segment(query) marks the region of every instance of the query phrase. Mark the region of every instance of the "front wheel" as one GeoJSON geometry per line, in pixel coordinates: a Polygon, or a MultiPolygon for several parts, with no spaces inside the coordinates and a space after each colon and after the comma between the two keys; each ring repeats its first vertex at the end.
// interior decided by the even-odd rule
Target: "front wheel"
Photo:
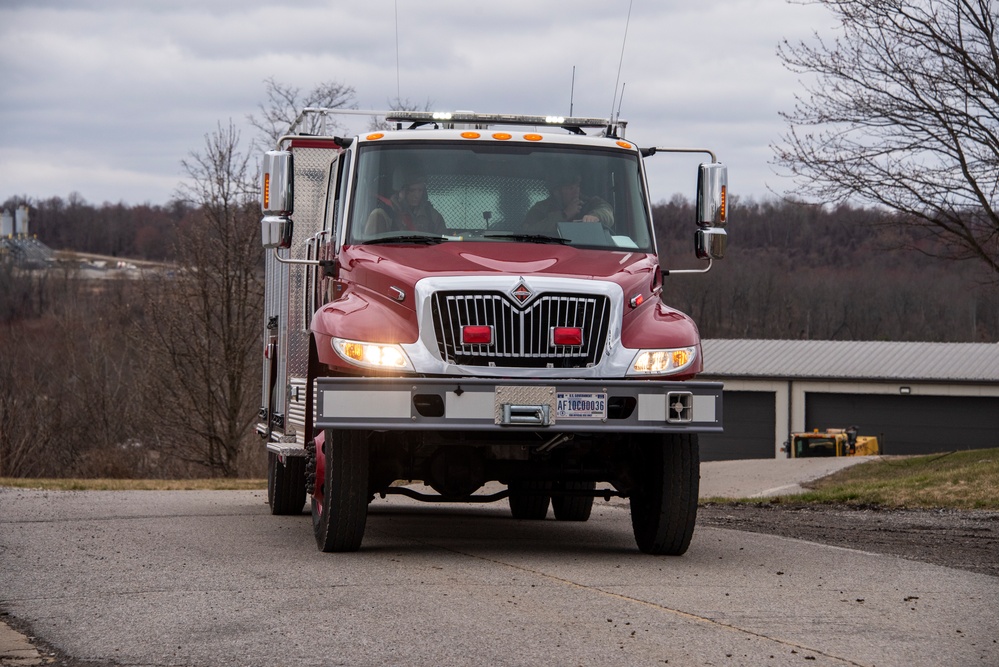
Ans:
{"type": "Polygon", "coordinates": [[[699,447],[697,434],[646,434],[634,446],[633,471],[638,483],[630,501],[632,524],[637,545],[642,552],[658,555],[682,555],[688,549],[695,525],[699,486],[699,447]]]}
{"type": "Polygon", "coordinates": [[[322,444],[317,440],[317,461],[316,484],[312,500],[312,513],[314,530],[318,548],[325,552],[351,552],[359,549],[365,528],[369,498],[369,453],[364,431],[349,430],[338,431],[325,430],[322,444]]]}

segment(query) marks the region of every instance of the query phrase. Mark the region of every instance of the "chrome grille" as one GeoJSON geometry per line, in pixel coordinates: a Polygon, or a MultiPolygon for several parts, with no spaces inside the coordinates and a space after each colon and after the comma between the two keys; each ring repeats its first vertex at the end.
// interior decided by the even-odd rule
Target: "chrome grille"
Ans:
{"type": "Polygon", "coordinates": [[[579,368],[598,363],[603,350],[609,324],[609,300],[604,296],[565,294],[546,294],[538,297],[525,307],[518,307],[503,294],[489,292],[475,293],[437,292],[433,298],[433,318],[440,354],[445,361],[460,365],[486,366],[579,368]],[[581,346],[553,345],[550,332],[556,327],[579,327],[584,337],[581,346]],[[489,326],[493,328],[493,344],[463,344],[461,327],[470,326],[489,326]]]}

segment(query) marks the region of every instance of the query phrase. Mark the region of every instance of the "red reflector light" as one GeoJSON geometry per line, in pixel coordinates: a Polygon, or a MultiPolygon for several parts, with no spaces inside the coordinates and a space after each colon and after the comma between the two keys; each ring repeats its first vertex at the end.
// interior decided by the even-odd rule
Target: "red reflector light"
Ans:
{"type": "Polygon", "coordinates": [[[581,328],[575,327],[555,327],[552,331],[552,344],[563,346],[581,346],[583,343],[583,337],[581,328]]]}
{"type": "Polygon", "coordinates": [[[492,344],[492,327],[483,325],[467,325],[462,327],[462,340],[463,344],[483,344],[487,345],[492,344]]]}

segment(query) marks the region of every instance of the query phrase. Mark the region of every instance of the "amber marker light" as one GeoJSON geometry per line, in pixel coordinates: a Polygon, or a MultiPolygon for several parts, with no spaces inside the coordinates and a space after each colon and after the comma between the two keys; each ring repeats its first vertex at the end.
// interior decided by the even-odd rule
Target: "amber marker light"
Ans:
{"type": "Polygon", "coordinates": [[[719,219],[721,224],[725,224],[727,220],[727,185],[721,185],[719,219]]]}
{"type": "Polygon", "coordinates": [[[466,131],[467,132],[462,132],[460,136],[467,139],[477,139],[481,136],[478,132],[466,131]]]}
{"type": "Polygon", "coordinates": [[[269,210],[270,198],[270,174],[265,172],[263,180],[263,206],[264,210],[269,210]]]}
{"type": "Polygon", "coordinates": [[[358,343],[346,342],[342,347],[343,354],[353,360],[360,361],[364,359],[364,346],[358,343]]]}
{"type": "Polygon", "coordinates": [[[631,144],[625,141],[616,141],[617,145],[623,148],[628,149],[632,149],[633,147],[631,144]]]}
{"type": "Polygon", "coordinates": [[[508,140],[512,138],[512,134],[499,132],[492,134],[492,138],[499,140],[508,140]]]}
{"type": "Polygon", "coordinates": [[[384,133],[373,133],[366,136],[367,141],[368,140],[376,140],[380,139],[384,137],[384,133]]]}
{"type": "Polygon", "coordinates": [[[524,139],[530,141],[542,141],[542,135],[538,134],[530,133],[524,135],[524,139]]]}

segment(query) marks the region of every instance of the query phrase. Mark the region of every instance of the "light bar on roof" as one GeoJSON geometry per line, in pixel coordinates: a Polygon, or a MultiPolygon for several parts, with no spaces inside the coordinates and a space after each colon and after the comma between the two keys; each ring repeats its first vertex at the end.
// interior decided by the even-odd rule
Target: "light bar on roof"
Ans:
{"type": "Polygon", "coordinates": [[[428,123],[432,122],[469,123],[495,125],[516,125],[591,128],[602,128],[614,125],[626,126],[626,121],[584,117],[544,116],[501,114],[486,114],[470,112],[438,112],[401,110],[387,113],[384,119],[388,122],[417,122],[428,123]]]}

